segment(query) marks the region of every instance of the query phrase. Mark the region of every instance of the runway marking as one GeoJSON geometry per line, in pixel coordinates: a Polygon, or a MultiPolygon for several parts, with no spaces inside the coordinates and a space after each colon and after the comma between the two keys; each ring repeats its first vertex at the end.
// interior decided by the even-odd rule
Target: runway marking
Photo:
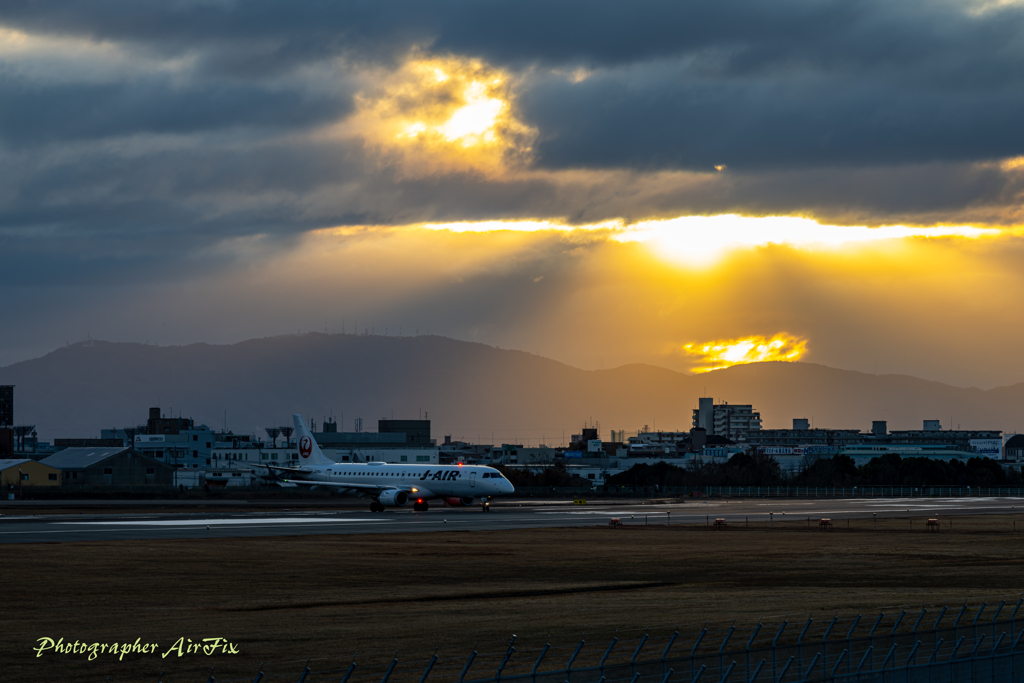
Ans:
{"type": "Polygon", "coordinates": [[[214,519],[192,520],[163,520],[141,521],[93,521],[71,522],[55,522],[56,524],[79,525],[114,525],[137,526],[176,526],[180,527],[197,526],[222,526],[256,524],[264,525],[279,524],[297,524],[343,522],[380,522],[388,520],[376,519],[338,518],[263,518],[261,519],[214,519]]]}

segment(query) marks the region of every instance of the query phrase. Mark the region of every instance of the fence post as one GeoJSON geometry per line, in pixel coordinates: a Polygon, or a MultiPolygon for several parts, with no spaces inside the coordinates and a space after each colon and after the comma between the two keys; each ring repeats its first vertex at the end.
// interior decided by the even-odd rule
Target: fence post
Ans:
{"type": "Polygon", "coordinates": [[[916,633],[917,629],[924,617],[928,610],[923,607],[922,612],[919,616],[912,629],[912,633],[916,639],[916,633]]]}
{"type": "Polygon", "coordinates": [[[838,620],[838,616],[834,616],[823,636],[823,645],[822,649],[823,665],[823,671],[827,671],[827,639],[833,627],[838,620]]]}
{"type": "Polygon", "coordinates": [[[772,643],[772,655],[773,659],[772,666],[772,677],[773,681],[776,680],[777,650],[777,642],[779,638],[788,624],[788,621],[784,620],[772,643]]]}
{"type": "Polygon", "coordinates": [[[966,602],[962,607],[955,620],[953,625],[954,633],[953,635],[955,639],[958,634],[958,624],[961,618],[965,612],[967,608],[966,602]]]}
{"type": "Polygon", "coordinates": [[[992,620],[993,632],[992,631],[994,637],[994,631],[996,622],[1001,611],[1005,604],[1005,600],[1000,602],[994,615],[992,620]]]}
{"type": "Polygon", "coordinates": [[[1011,614],[1010,620],[1011,626],[1011,638],[1013,638],[1015,631],[1015,620],[1017,612],[1020,608],[1022,603],[1024,603],[1024,598],[1021,598],[1018,602],[1015,608],[1011,614]]]}
{"type": "Polygon", "coordinates": [[[944,643],[944,639],[940,639],[936,644],[935,648],[932,654],[929,658],[928,663],[929,667],[936,659],[942,644],[944,643]]]}
{"type": "Polygon", "coordinates": [[[971,680],[974,681],[975,679],[975,661],[977,654],[979,648],[985,637],[985,634],[982,634],[981,637],[976,640],[975,646],[972,652],[970,657],[971,663],[971,680]]]}
{"type": "Polygon", "coordinates": [[[762,626],[760,620],[747,643],[746,650],[746,678],[750,680],[750,650],[753,642],[762,626]]]}
{"type": "MultiPolygon", "coordinates": [[[[834,666],[829,677],[833,680],[835,679],[836,673],[844,657],[848,654],[848,650],[844,649],[841,653],[834,666]]],[[[849,663],[848,668],[849,670],[849,663]]]]}
{"type": "Polygon", "coordinates": [[[720,663],[719,670],[720,674],[724,667],[724,649],[735,629],[734,625],[730,627],[730,628],[727,634],[720,647],[719,651],[720,663]]]}
{"type": "MultiPolygon", "coordinates": [[[[692,683],[697,683],[700,677],[706,669],[706,665],[702,665],[700,669],[692,679],[692,683]]],[[[635,679],[630,683],[638,683],[635,679]]],[[[637,679],[639,676],[637,674],[637,679]]]]}
{"type": "Polygon", "coordinates": [[[813,620],[810,616],[797,641],[797,663],[798,675],[802,668],[802,640],[813,620]]]}
{"type": "Polygon", "coordinates": [[[947,610],[947,606],[944,606],[934,624],[933,629],[933,642],[938,642],[938,630],[939,624],[944,616],[947,610]]]}
{"type": "Polygon", "coordinates": [[[387,683],[388,680],[398,662],[397,658],[394,658],[386,671],[384,676],[381,681],[381,683],[387,683]]]}
{"type": "Polygon", "coordinates": [[[978,612],[973,622],[974,637],[977,641],[978,638],[978,631],[977,624],[980,617],[987,605],[987,602],[983,602],[982,606],[980,607],[978,612]]]}
{"type": "MultiPolygon", "coordinates": [[[[811,663],[808,668],[806,675],[803,679],[805,682],[808,681],[811,673],[815,667],[821,653],[816,652],[814,657],[811,663]]],[[[798,674],[800,673],[798,668],[798,674]]]]}
{"type": "Polygon", "coordinates": [[[437,648],[435,648],[435,653],[429,662],[427,667],[422,676],[419,683],[425,683],[426,680],[438,658],[436,654],[437,648]]]}
{"type": "Polygon", "coordinates": [[[636,674],[636,667],[635,663],[637,658],[648,638],[648,634],[645,633],[642,637],[638,645],[631,658],[631,674],[636,674]]]}
{"type": "MultiPolygon", "coordinates": [[[[691,676],[695,682],[698,679],[694,676],[695,662],[695,654],[703,638],[707,632],[706,626],[699,635],[691,651],[691,676]]],[[[635,653],[634,655],[633,661],[635,661],[635,653]]],[[[703,672],[703,665],[702,670],[703,672]]]]}
{"type": "MultiPolygon", "coordinates": [[[[858,624],[861,618],[861,614],[858,614],[848,632],[847,639],[847,650],[850,650],[852,647],[852,634],[854,630],[858,624]]],[[[851,673],[850,672],[851,662],[852,657],[847,659],[847,674],[851,673]]]]}
{"type": "Polygon", "coordinates": [[[1010,648],[1010,655],[1009,659],[1010,665],[1010,681],[1015,680],[1013,679],[1014,657],[1014,653],[1021,638],[1021,636],[1024,636],[1024,632],[1022,632],[1013,643],[1010,648]]]}
{"type": "Polygon", "coordinates": [[[904,609],[896,620],[893,627],[891,631],[892,643],[895,647],[895,633],[902,620],[906,613],[904,609]]]}
{"type": "MultiPolygon", "coordinates": [[[[262,668],[265,663],[264,661],[260,666],[256,677],[254,680],[254,683],[259,683],[264,676],[264,672],[263,674],[262,668]]],[[[354,662],[353,665],[354,667],[354,662]]]]}
{"type": "Polygon", "coordinates": [[[778,679],[775,679],[779,682],[781,682],[795,657],[791,656],[782,670],[779,675],[778,679]]]}
{"type": "Polygon", "coordinates": [[[468,659],[462,671],[458,680],[458,683],[463,683],[465,676],[469,670],[477,654],[475,643],[474,649],[468,659]]]}
{"type": "Polygon", "coordinates": [[[951,653],[949,660],[951,662],[955,660],[957,656],[957,652],[959,648],[965,639],[965,637],[961,636],[954,646],[951,653]]]}
{"type": "Polygon", "coordinates": [[[905,667],[910,667],[913,660],[913,665],[916,665],[916,653],[921,643],[920,641],[916,641],[906,662],[905,667]]]}
{"type": "MultiPolygon", "coordinates": [[[[604,676],[604,670],[605,662],[613,649],[617,642],[617,637],[613,637],[613,638],[600,661],[599,668],[599,672],[602,677],[604,676]]],[[[546,645],[544,652],[546,653],[547,649],[546,645]]],[[[540,661],[539,658],[537,664],[539,665],[540,661]]],[[[534,671],[537,669],[535,664],[534,671]]],[[[536,678],[535,673],[534,675],[534,681],[536,678]]]]}
{"type": "MultiPolygon", "coordinates": [[[[505,656],[499,666],[495,676],[496,681],[500,681],[501,675],[508,661],[516,649],[510,645],[508,650],[505,656]]],[[[513,636],[514,641],[515,636],[513,636]]],[[[419,682],[423,683],[423,681],[419,682]]]]}
{"type": "MultiPolygon", "coordinates": [[[[342,679],[341,683],[347,683],[352,673],[356,667],[354,660],[350,665],[342,679]]],[[[260,677],[262,677],[262,673],[261,671],[260,677]]],[[[260,679],[258,677],[257,681],[260,679]]]]}
{"type": "Polygon", "coordinates": [[[732,661],[728,669],[720,679],[720,683],[725,683],[732,672],[735,666],[736,662],[732,661]]]}
{"type": "MultiPolygon", "coordinates": [[[[893,644],[889,652],[884,659],[880,669],[883,673],[891,657],[893,660],[894,666],[895,668],[895,660],[894,656],[896,648],[896,644],[893,644]]],[[[884,672],[883,675],[884,678],[884,672]]]]}
{"type": "MultiPolygon", "coordinates": [[[[308,664],[309,664],[310,658],[307,658],[307,662],[303,672],[300,677],[297,683],[304,683],[304,682],[310,671],[308,664]]],[[[213,683],[212,675],[210,683],[213,683]]]]}
{"type": "Polygon", "coordinates": [[[665,675],[662,681],[662,683],[668,683],[668,682],[672,675],[674,671],[673,669],[669,669],[665,675]]]}
{"type": "MultiPolygon", "coordinates": [[[[858,681],[861,669],[866,661],[868,661],[873,651],[873,647],[869,646],[861,660],[855,672],[858,676],[858,681]]],[[[871,665],[869,661],[869,671],[871,671],[871,665]]]]}
{"type": "Polygon", "coordinates": [[[1000,635],[992,649],[991,656],[994,657],[996,656],[997,650],[1006,635],[1005,631],[1000,634],[1000,635]]]}
{"type": "MultiPolygon", "coordinates": [[[[884,616],[884,613],[880,613],[869,633],[869,650],[873,650],[873,643],[874,633],[881,621],[884,616]]],[[[869,669],[869,670],[873,670],[873,657],[869,669]]]]}
{"type": "Polygon", "coordinates": [[[571,668],[578,654],[582,648],[585,643],[585,641],[581,639],[580,643],[578,644],[569,661],[566,670],[566,680],[567,682],[571,680],[571,668]]]}
{"type": "Polygon", "coordinates": [[[753,683],[759,674],[766,660],[762,659],[757,666],[754,671],[752,675],[748,677],[747,683],[753,683]]]}
{"type": "Polygon", "coordinates": [[[675,630],[672,635],[666,647],[663,652],[661,660],[662,662],[662,672],[664,673],[666,669],[666,661],[667,655],[675,641],[678,635],[678,630],[675,630]]]}

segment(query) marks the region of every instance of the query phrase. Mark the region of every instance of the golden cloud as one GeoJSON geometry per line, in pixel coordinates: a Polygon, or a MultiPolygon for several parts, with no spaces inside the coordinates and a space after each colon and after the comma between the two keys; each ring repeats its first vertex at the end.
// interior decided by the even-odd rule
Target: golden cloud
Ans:
{"type": "Polygon", "coordinates": [[[356,112],[339,127],[340,133],[360,136],[377,151],[382,163],[397,164],[405,175],[420,176],[446,172],[471,171],[495,175],[522,164],[529,159],[537,132],[516,118],[513,76],[474,58],[414,56],[395,71],[372,74],[365,89],[356,98],[356,112]]]}
{"type": "Polygon", "coordinates": [[[753,336],[738,339],[720,340],[682,345],[680,349],[684,355],[694,358],[696,363],[692,370],[701,373],[747,363],[774,361],[797,361],[807,352],[807,339],[781,332],[771,337],[753,336]]]}

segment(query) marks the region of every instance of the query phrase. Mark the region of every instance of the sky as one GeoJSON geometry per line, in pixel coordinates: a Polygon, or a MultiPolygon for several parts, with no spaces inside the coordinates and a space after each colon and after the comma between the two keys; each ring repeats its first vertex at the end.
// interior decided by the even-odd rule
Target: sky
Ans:
{"type": "Polygon", "coordinates": [[[991,387],[1024,381],[1018,341],[1024,327],[1024,3],[927,0],[779,0],[764,2],[457,0],[370,2],[186,0],[5,1],[0,14],[0,367],[88,338],[163,344],[218,343],[303,331],[441,335],[530,351],[588,369],[641,362],[694,373],[754,360],[799,360],[873,373],[903,373],[963,386],[991,387]]]}

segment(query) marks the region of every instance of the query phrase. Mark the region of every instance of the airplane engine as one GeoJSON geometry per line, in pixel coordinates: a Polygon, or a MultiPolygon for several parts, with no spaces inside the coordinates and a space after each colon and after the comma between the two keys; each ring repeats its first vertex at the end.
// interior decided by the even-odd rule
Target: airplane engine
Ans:
{"type": "Polygon", "coordinates": [[[445,498],[447,504],[452,507],[472,506],[475,499],[472,497],[450,498],[445,498]]]}
{"type": "Polygon", "coordinates": [[[380,494],[378,499],[380,503],[386,506],[394,506],[401,507],[406,505],[409,499],[408,493],[404,491],[388,490],[380,494]]]}

